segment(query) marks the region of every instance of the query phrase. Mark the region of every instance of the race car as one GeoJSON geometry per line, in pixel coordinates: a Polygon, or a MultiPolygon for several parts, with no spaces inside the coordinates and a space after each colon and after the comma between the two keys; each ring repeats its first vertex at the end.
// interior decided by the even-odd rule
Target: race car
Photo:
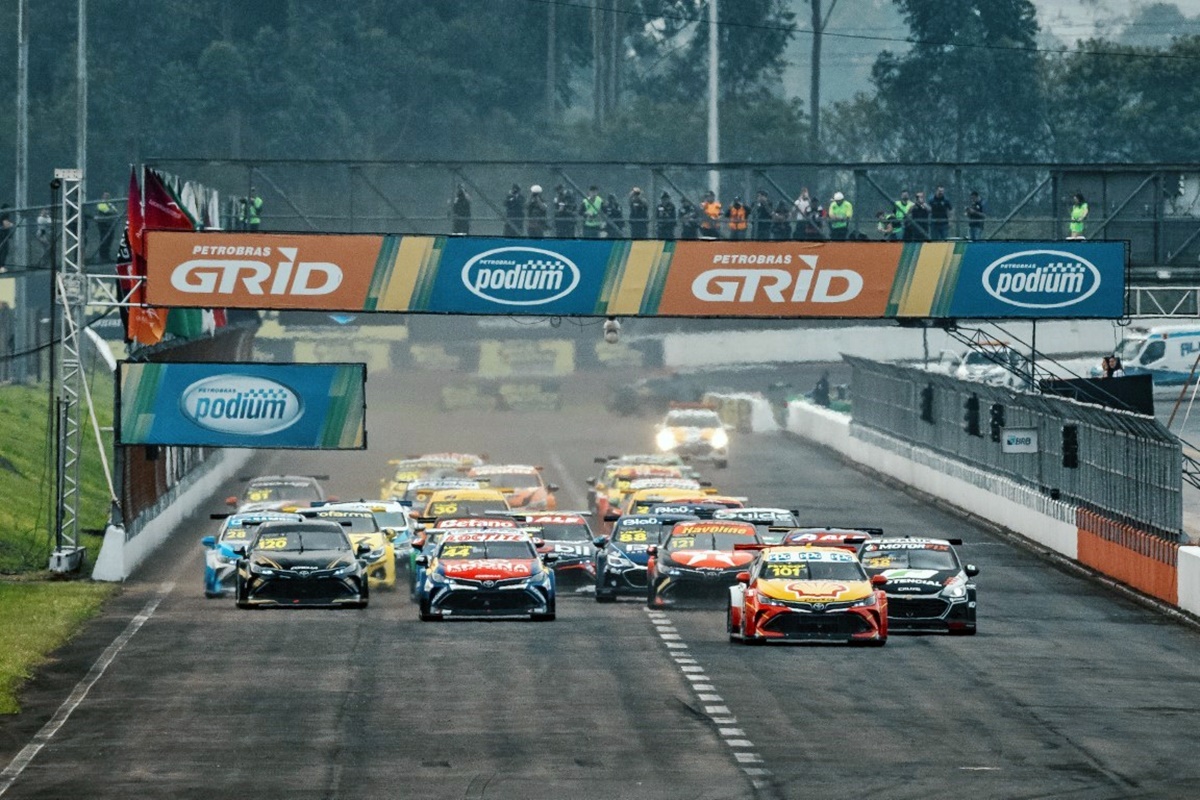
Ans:
{"type": "Polygon", "coordinates": [[[486,488],[476,489],[439,489],[432,492],[418,514],[418,521],[427,523],[444,516],[485,515],[490,512],[510,510],[504,493],[497,489],[486,488]]]}
{"type": "Polygon", "coordinates": [[[783,544],[805,545],[806,544],[840,548],[857,554],[860,546],[873,537],[882,535],[882,529],[873,527],[821,527],[803,526],[796,528],[775,527],[770,529],[770,535],[777,538],[778,543],[783,544]]]}
{"type": "Polygon", "coordinates": [[[547,484],[543,479],[541,466],[515,465],[484,465],[469,469],[467,477],[487,482],[489,487],[501,490],[505,494],[510,507],[515,510],[538,511],[553,511],[558,507],[554,494],[560,488],[554,484],[547,484]]]}
{"type": "Polygon", "coordinates": [[[678,466],[670,465],[638,464],[618,464],[605,468],[598,479],[589,479],[589,507],[600,519],[611,509],[618,507],[634,481],[645,479],[681,479],[687,477],[678,466]]]}
{"type": "Polygon", "coordinates": [[[303,509],[298,512],[305,518],[331,521],[341,524],[355,547],[365,543],[370,550],[361,558],[371,586],[390,589],[396,585],[396,565],[395,548],[388,533],[381,529],[374,512],[358,503],[338,503],[325,505],[311,509],[303,509]]]}
{"type": "Polygon", "coordinates": [[[647,587],[647,606],[653,608],[672,605],[684,600],[722,599],[727,588],[736,582],[737,576],[754,557],[755,553],[735,548],[739,544],[762,544],[754,524],[734,521],[696,520],[677,523],[662,544],[649,547],[647,587]]]}
{"type": "Polygon", "coordinates": [[[888,638],[888,598],[882,587],[888,580],[880,576],[868,577],[855,555],[841,548],[784,545],[761,547],[748,569],[737,576],[737,583],[728,590],[727,630],[730,640],[750,644],[774,641],[816,640],[882,646],[888,638]]]}
{"type": "Polygon", "coordinates": [[[249,545],[237,548],[242,555],[237,564],[235,599],[238,608],[270,606],[321,606],[367,608],[369,600],[369,585],[364,567],[359,558],[369,553],[369,545],[363,544],[354,547],[340,524],[322,520],[274,521],[261,524],[249,545]]]}
{"type": "Polygon", "coordinates": [[[419,618],[423,621],[433,621],[447,618],[498,617],[527,617],[538,622],[555,619],[555,581],[553,571],[549,566],[556,558],[552,552],[539,557],[534,539],[524,532],[500,529],[480,532],[458,532],[445,535],[432,556],[420,555],[417,562],[427,569],[419,603],[419,618]]]}
{"type": "Polygon", "coordinates": [[[975,635],[977,629],[976,616],[977,589],[970,579],[980,572],[974,565],[961,563],[953,546],[961,544],[962,540],[906,537],[883,537],[865,542],[859,551],[862,564],[869,575],[881,575],[886,578],[889,624],[895,630],[918,631],[945,631],[957,635],[975,635]]]}
{"type": "Polygon", "coordinates": [[[245,514],[211,515],[223,521],[217,536],[204,536],[200,542],[206,549],[205,558],[204,597],[213,598],[227,596],[233,593],[239,555],[234,549],[248,544],[253,537],[255,528],[262,523],[272,521],[299,521],[303,519],[300,515],[278,512],[253,512],[245,514]]]}
{"type": "Polygon", "coordinates": [[[645,515],[627,515],[619,518],[610,536],[596,537],[593,541],[595,548],[593,571],[595,578],[595,598],[597,602],[614,602],[619,595],[645,596],[647,589],[647,569],[650,547],[659,544],[678,522],[698,519],[694,515],[683,513],[656,513],[645,515]]]}
{"type": "Polygon", "coordinates": [[[641,478],[632,481],[621,496],[619,504],[609,506],[604,518],[609,521],[615,519],[617,515],[628,513],[646,513],[646,498],[660,498],[664,501],[676,497],[699,497],[709,492],[716,493],[716,489],[707,488],[699,481],[689,478],[641,478]]]}
{"type": "Polygon", "coordinates": [[[728,448],[729,444],[728,427],[723,422],[714,408],[698,403],[673,404],[663,421],[657,428],[656,445],[660,451],[675,453],[687,459],[711,461],[718,469],[728,465],[728,448]]]}
{"type": "Polygon", "coordinates": [[[328,500],[320,481],[327,480],[329,476],[275,475],[265,475],[248,479],[247,485],[240,496],[231,496],[226,499],[226,504],[235,507],[238,512],[267,511],[281,510],[287,507],[305,507],[328,500]]]}
{"type": "Polygon", "coordinates": [[[398,500],[403,498],[409,485],[415,481],[459,474],[460,462],[455,458],[431,458],[415,457],[397,460],[392,460],[388,462],[394,469],[391,477],[380,481],[381,487],[380,500],[398,500]]]}
{"type": "Polygon", "coordinates": [[[474,489],[487,488],[481,481],[460,476],[443,476],[418,479],[409,483],[399,502],[409,503],[413,508],[423,508],[435,491],[443,489],[474,489]]]}
{"type": "Polygon", "coordinates": [[[412,541],[409,553],[410,598],[415,602],[420,600],[420,588],[424,585],[425,569],[418,561],[419,556],[432,554],[446,534],[470,531],[483,531],[498,528],[517,530],[518,524],[513,518],[506,516],[474,516],[467,515],[460,517],[442,517],[429,527],[421,527],[412,541]]]}
{"type": "Polygon", "coordinates": [[[593,545],[593,534],[586,518],[582,513],[556,512],[550,513],[518,514],[513,516],[524,531],[545,543],[538,551],[542,553],[553,553],[557,556],[553,566],[557,583],[565,582],[577,585],[590,585],[594,582],[593,545]]]}
{"type": "Polygon", "coordinates": [[[739,508],[744,505],[746,498],[718,494],[715,489],[701,492],[679,489],[659,489],[639,492],[627,503],[627,513],[641,514],[650,513],[651,509],[666,505],[682,506],[739,508]]]}
{"type": "Polygon", "coordinates": [[[794,512],[788,509],[771,507],[721,507],[711,514],[713,519],[731,519],[750,522],[756,526],[764,543],[769,544],[779,544],[783,537],[782,529],[790,529],[799,526],[794,512]]]}

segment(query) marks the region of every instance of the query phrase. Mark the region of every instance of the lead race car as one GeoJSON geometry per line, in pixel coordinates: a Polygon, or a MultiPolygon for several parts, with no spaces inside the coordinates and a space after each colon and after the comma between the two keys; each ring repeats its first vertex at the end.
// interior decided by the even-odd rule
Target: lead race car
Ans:
{"type": "Polygon", "coordinates": [[[750,568],[737,576],[737,584],[729,589],[727,629],[730,640],[750,644],[772,641],[800,640],[835,641],[878,646],[885,644],[888,636],[888,599],[882,587],[888,580],[882,576],[868,577],[855,555],[839,547],[797,546],[782,545],[761,547],[750,568]]]}
{"type": "Polygon", "coordinates": [[[369,587],[364,565],[357,559],[369,552],[369,545],[363,544],[353,547],[341,524],[320,520],[276,521],[261,523],[251,544],[236,548],[241,557],[237,564],[235,603],[240,608],[271,606],[322,606],[366,608],[369,600],[369,587]]]}
{"type": "Polygon", "coordinates": [[[419,607],[419,618],[423,621],[435,621],[447,618],[498,617],[527,617],[535,622],[555,619],[555,581],[553,571],[547,565],[556,560],[553,552],[541,556],[536,552],[537,541],[524,532],[501,530],[450,533],[444,536],[434,555],[418,557],[418,563],[427,569],[419,607]]]}
{"type": "Polygon", "coordinates": [[[885,537],[871,540],[862,545],[860,556],[863,566],[869,575],[882,575],[887,579],[886,588],[889,605],[889,618],[892,629],[910,631],[946,631],[953,635],[975,635],[977,630],[976,614],[977,588],[970,579],[980,572],[973,564],[962,564],[954,548],[962,540],[909,537],[885,537]]]}

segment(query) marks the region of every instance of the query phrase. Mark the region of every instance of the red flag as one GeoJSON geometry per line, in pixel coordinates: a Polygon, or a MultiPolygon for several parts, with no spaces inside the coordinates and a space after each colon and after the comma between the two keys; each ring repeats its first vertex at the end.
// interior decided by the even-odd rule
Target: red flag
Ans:
{"type": "MultiPolygon", "coordinates": [[[[120,280],[119,284],[123,296],[128,296],[129,302],[145,304],[145,289],[144,280],[146,273],[143,239],[144,225],[140,189],[138,184],[136,170],[131,168],[127,208],[127,221],[116,268],[119,275],[130,277],[141,277],[144,281],[120,280]]],[[[165,331],[166,315],[163,310],[143,305],[122,308],[125,322],[126,340],[144,345],[153,345],[162,340],[165,331]]]]}
{"type": "MultiPolygon", "coordinates": [[[[145,168],[143,181],[144,197],[144,229],[197,230],[195,221],[177,200],[175,196],[156,171],[145,168]]],[[[196,338],[205,334],[203,309],[190,309],[172,308],[166,316],[166,331],[182,338],[196,338]]]]}

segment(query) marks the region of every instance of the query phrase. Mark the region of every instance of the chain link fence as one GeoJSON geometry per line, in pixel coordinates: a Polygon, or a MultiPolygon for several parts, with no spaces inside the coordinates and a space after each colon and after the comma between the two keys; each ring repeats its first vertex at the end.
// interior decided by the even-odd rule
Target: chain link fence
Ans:
{"type": "Polygon", "coordinates": [[[918,368],[845,356],[852,369],[853,418],[855,425],[873,429],[1032,487],[1051,498],[1071,501],[1115,518],[1141,525],[1167,538],[1178,539],[1182,526],[1182,449],[1180,441],[1154,418],[1105,409],[1062,398],[1031,394],[959,379],[918,368]],[[1010,435],[1024,440],[1005,447],[1005,439],[1010,435]]]}

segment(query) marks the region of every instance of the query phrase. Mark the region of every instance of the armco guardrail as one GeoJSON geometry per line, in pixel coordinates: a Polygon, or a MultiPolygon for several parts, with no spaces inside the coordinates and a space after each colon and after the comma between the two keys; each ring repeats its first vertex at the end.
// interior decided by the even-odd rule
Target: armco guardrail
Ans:
{"type": "Polygon", "coordinates": [[[853,371],[854,423],[956,459],[993,474],[1001,475],[1050,495],[1088,507],[1172,539],[1178,539],[1182,524],[1182,449],[1179,441],[1156,419],[1054,397],[1039,395],[954,378],[916,368],[845,356],[853,371]],[[1001,440],[1013,430],[1025,432],[1029,440],[1024,452],[1006,452],[1001,440]],[[974,412],[977,425],[969,431],[966,417],[974,412]]]}

